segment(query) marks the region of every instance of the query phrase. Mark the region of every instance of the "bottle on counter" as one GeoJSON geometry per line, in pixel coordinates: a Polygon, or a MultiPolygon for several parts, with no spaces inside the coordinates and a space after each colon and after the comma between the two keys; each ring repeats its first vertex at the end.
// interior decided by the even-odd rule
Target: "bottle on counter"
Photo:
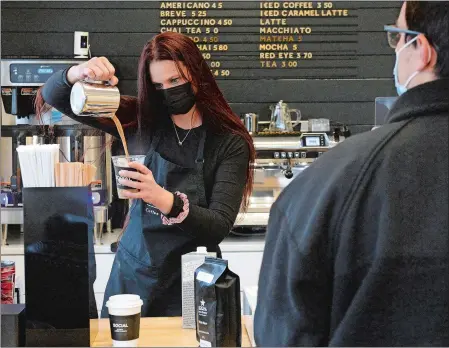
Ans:
{"type": "Polygon", "coordinates": [[[182,281],[182,328],[195,329],[196,327],[195,312],[194,289],[194,278],[195,270],[204,263],[206,255],[207,256],[217,257],[215,252],[208,253],[206,247],[200,245],[195,252],[192,252],[182,255],[181,261],[182,281]]]}

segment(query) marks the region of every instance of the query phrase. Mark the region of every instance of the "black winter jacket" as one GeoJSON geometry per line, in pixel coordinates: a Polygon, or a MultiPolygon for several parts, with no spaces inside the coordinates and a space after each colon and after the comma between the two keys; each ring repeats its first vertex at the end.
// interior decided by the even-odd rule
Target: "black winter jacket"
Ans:
{"type": "Polygon", "coordinates": [[[290,184],[272,207],[259,282],[257,307],[255,315],[255,338],[257,346],[449,346],[448,190],[449,80],[437,80],[411,89],[398,99],[391,111],[386,124],[375,130],[349,138],[322,156],[290,184]]]}

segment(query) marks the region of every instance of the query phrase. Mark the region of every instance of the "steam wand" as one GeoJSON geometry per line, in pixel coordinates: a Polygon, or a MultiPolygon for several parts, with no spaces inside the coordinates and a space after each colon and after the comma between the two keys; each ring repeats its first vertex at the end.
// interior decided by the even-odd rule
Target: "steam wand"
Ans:
{"type": "Polygon", "coordinates": [[[287,162],[287,166],[285,170],[283,170],[283,172],[284,176],[288,179],[290,179],[294,176],[293,175],[291,164],[291,159],[288,159],[287,162]]]}

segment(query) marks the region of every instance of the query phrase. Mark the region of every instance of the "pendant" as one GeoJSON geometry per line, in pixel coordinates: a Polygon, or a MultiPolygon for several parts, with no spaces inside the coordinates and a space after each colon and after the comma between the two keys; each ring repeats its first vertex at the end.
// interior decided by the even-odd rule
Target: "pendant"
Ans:
{"type": "Polygon", "coordinates": [[[181,146],[182,146],[182,142],[180,141],[177,143],[181,146]]]}

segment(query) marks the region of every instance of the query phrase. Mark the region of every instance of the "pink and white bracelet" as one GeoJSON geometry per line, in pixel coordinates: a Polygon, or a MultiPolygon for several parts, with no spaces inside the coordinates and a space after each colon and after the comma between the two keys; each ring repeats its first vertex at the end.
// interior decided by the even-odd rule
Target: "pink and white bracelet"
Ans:
{"type": "Polygon", "coordinates": [[[183,202],[184,203],[182,212],[177,216],[176,217],[168,218],[165,215],[161,214],[162,223],[165,225],[169,225],[178,224],[184,221],[187,216],[189,212],[189,201],[187,197],[184,193],[178,191],[174,193],[180,197],[183,202]]]}

